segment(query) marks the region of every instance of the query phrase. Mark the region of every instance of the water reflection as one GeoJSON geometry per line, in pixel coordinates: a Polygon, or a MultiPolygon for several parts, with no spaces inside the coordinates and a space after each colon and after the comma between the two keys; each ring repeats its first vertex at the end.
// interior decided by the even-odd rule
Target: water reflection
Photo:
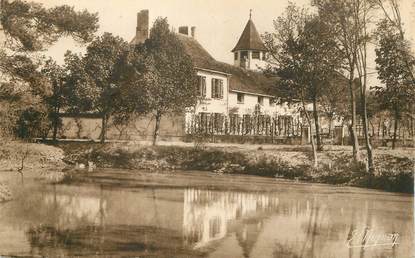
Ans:
{"type": "Polygon", "coordinates": [[[185,242],[197,248],[203,247],[211,242],[225,237],[227,233],[237,229],[238,235],[241,241],[247,241],[247,237],[252,235],[250,231],[255,231],[254,235],[258,234],[262,226],[261,217],[262,213],[273,210],[277,207],[279,199],[274,195],[252,193],[234,192],[222,192],[206,190],[190,189],[186,189],[184,192],[183,231],[185,242]],[[245,224],[237,220],[245,220],[245,224]],[[238,228],[237,223],[242,224],[238,228]]]}
{"type": "Polygon", "coordinates": [[[399,195],[365,193],[340,193],[322,188],[318,191],[305,187],[282,189],[272,192],[232,191],[209,190],[197,188],[176,189],[156,188],[116,189],[86,186],[49,185],[25,184],[16,200],[0,206],[0,255],[44,256],[49,257],[94,257],[98,256],[181,257],[317,257],[321,258],[338,257],[409,257],[413,251],[413,229],[412,198],[399,195]],[[399,244],[393,247],[349,248],[348,243],[357,246],[371,242],[355,231],[378,233],[399,233],[399,244]]]}
{"type": "Polygon", "coordinates": [[[183,230],[185,243],[196,249],[214,249],[209,257],[236,257],[373,257],[402,257],[412,252],[413,230],[407,225],[413,225],[410,221],[406,221],[401,217],[411,216],[410,211],[405,211],[401,203],[385,199],[367,201],[363,198],[357,198],[346,201],[343,195],[334,196],[322,194],[305,194],[295,192],[263,193],[226,192],[195,189],[186,189],[184,193],[183,230]],[[371,230],[373,234],[387,234],[397,232],[402,236],[398,246],[387,245],[381,246],[357,247],[363,245],[369,246],[368,237],[352,235],[357,230],[371,230]],[[349,249],[348,244],[353,244],[349,249]]]}

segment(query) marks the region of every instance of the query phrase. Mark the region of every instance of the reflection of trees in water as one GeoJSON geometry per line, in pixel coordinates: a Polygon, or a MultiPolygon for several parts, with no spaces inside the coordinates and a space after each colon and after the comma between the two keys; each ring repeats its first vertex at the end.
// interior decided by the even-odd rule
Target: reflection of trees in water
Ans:
{"type": "Polygon", "coordinates": [[[243,246],[244,252],[248,255],[262,227],[261,214],[267,211],[275,210],[278,205],[278,197],[271,194],[248,193],[240,192],[225,192],[206,190],[186,189],[184,194],[183,232],[186,245],[193,245],[196,248],[202,247],[213,241],[218,240],[224,237],[231,231],[235,231],[240,245],[243,246]]]}
{"type": "Polygon", "coordinates": [[[63,230],[58,230],[52,227],[42,226],[28,232],[28,238],[32,246],[32,251],[31,255],[35,256],[40,254],[44,257],[63,257],[94,256],[107,257],[113,255],[117,257],[183,257],[203,257],[204,253],[194,250],[179,248],[182,244],[182,240],[175,230],[162,229],[155,227],[127,225],[106,225],[105,231],[97,231],[94,227],[90,226],[63,230]]]}
{"type": "Polygon", "coordinates": [[[76,227],[81,224],[99,224],[100,212],[106,211],[107,202],[102,196],[82,193],[77,193],[78,188],[75,188],[52,185],[46,186],[29,187],[22,188],[15,200],[6,210],[2,211],[2,215],[7,219],[7,224],[18,226],[23,222],[25,226],[31,226],[40,224],[63,228],[76,227]]]}
{"type": "MultiPolygon", "coordinates": [[[[138,257],[145,256],[164,257],[172,254],[176,257],[198,257],[203,256],[202,252],[177,247],[182,246],[181,232],[154,226],[148,226],[126,225],[121,216],[117,225],[108,221],[107,210],[110,204],[106,205],[109,199],[104,197],[104,192],[101,188],[97,197],[87,197],[74,194],[60,194],[54,191],[44,195],[42,200],[37,204],[47,213],[49,218],[47,223],[36,223],[25,232],[31,247],[31,255],[41,255],[47,257],[71,257],[81,255],[91,256],[116,254],[118,256],[131,256],[138,257]]],[[[156,202],[157,197],[156,192],[152,191],[153,205],[158,206],[156,202]]]]}
{"type": "Polygon", "coordinates": [[[76,241],[86,236],[96,235],[96,237],[88,237],[89,244],[96,242],[96,246],[102,246],[104,241],[102,232],[105,229],[104,224],[106,206],[106,202],[103,197],[103,192],[101,187],[100,197],[92,197],[69,194],[58,194],[56,190],[56,185],[53,185],[53,191],[46,194],[42,195],[42,199],[38,200],[39,209],[45,214],[41,222],[32,221],[31,225],[26,233],[32,249],[32,254],[42,253],[44,255],[51,252],[55,255],[58,250],[63,251],[60,247],[76,245],[76,241]]]}

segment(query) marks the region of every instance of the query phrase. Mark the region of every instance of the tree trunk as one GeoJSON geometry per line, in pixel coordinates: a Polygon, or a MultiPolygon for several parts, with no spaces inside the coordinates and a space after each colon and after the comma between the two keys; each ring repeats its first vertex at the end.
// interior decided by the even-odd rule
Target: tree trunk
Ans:
{"type": "Polygon", "coordinates": [[[328,134],[331,140],[332,138],[333,140],[333,133],[334,135],[333,128],[333,115],[330,115],[329,118],[329,129],[328,134]]]}
{"type": "Polygon", "coordinates": [[[100,143],[105,143],[106,137],[107,124],[108,120],[108,115],[106,114],[104,114],[102,118],[102,125],[100,139],[100,143]]]}
{"type": "Polygon", "coordinates": [[[157,145],[156,144],[159,133],[160,123],[161,117],[162,115],[160,111],[158,111],[156,112],[155,121],[155,127],[153,137],[153,146],[157,145]]]}
{"type": "Polygon", "coordinates": [[[318,113],[317,106],[317,100],[316,96],[314,96],[313,101],[313,113],[315,128],[316,132],[317,150],[317,151],[321,151],[323,150],[323,146],[320,133],[320,126],[318,113]]]}
{"type": "Polygon", "coordinates": [[[392,149],[394,150],[396,146],[397,133],[398,129],[399,118],[398,111],[395,110],[394,123],[394,131],[392,143],[392,149]]]}
{"type": "Polygon", "coordinates": [[[378,124],[377,133],[378,138],[380,138],[380,132],[382,124],[382,119],[380,116],[378,124]]]}
{"type": "Polygon", "coordinates": [[[354,161],[359,161],[360,159],[359,145],[358,138],[356,131],[356,103],[355,99],[356,99],[355,93],[353,85],[355,84],[353,83],[354,77],[354,71],[350,71],[349,84],[350,101],[351,107],[351,125],[349,126],[349,130],[353,148],[353,157],[354,161]]]}
{"type": "Polygon", "coordinates": [[[367,153],[368,165],[368,169],[369,173],[373,174],[374,173],[374,169],[373,154],[372,147],[370,143],[370,140],[368,132],[368,123],[367,114],[366,99],[366,95],[363,91],[362,94],[362,99],[363,119],[363,126],[365,141],[366,149],[367,153]]]}
{"type": "Polygon", "coordinates": [[[308,123],[310,130],[310,134],[311,144],[313,156],[313,167],[317,168],[318,164],[317,152],[314,140],[314,138],[311,132],[312,124],[312,122],[306,109],[306,106],[303,98],[301,99],[302,101],[303,109],[308,123]]]}
{"type": "Polygon", "coordinates": [[[358,46],[358,56],[356,64],[356,68],[358,72],[360,82],[359,86],[360,90],[360,95],[362,100],[363,122],[363,130],[365,141],[365,145],[367,153],[367,159],[368,171],[371,177],[373,175],[375,170],[373,158],[373,153],[368,131],[367,101],[366,97],[367,83],[367,43],[368,43],[367,39],[369,36],[367,29],[368,27],[368,4],[365,0],[363,3],[361,17],[360,17],[358,12],[356,17],[358,25],[363,29],[358,34],[363,40],[358,46]]]}
{"type": "Polygon", "coordinates": [[[371,119],[368,120],[368,121],[370,125],[372,133],[371,136],[374,137],[375,135],[375,129],[374,124],[373,124],[371,119]]]}
{"type": "Polygon", "coordinates": [[[53,122],[53,133],[52,140],[55,141],[57,140],[57,135],[59,119],[59,108],[57,108],[54,113],[53,122]]]}

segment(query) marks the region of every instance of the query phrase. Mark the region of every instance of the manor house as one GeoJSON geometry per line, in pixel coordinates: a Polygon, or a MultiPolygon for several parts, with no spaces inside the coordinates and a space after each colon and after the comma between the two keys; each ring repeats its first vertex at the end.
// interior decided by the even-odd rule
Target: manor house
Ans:
{"type": "MultiPolygon", "coordinates": [[[[177,35],[194,64],[198,77],[198,90],[199,96],[196,106],[191,108],[182,116],[163,117],[161,121],[160,139],[182,138],[187,135],[193,134],[196,130],[219,135],[258,136],[279,136],[284,137],[297,136],[301,135],[301,118],[296,105],[289,105],[280,101],[272,91],[277,81],[277,77],[266,77],[260,70],[266,66],[267,50],[250,16],[234,48],[229,50],[234,58],[234,65],[218,61],[210,55],[198,41],[196,35],[196,26],[179,26],[177,35]]],[[[147,139],[151,138],[154,127],[154,121],[149,117],[136,119],[128,128],[110,127],[107,133],[108,138],[128,140],[147,139]]],[[[76,120],[66,116],[64,123],[63,134],[68,138],[82,138],[95,139],[99,137],[100,126],[98,121],[85,123],[86,120],[95,120],[91,117],[76,120]],[[78,129],[75,137],[74,125],[85,130],[81,134],[78,129]]],[[[135,37],[131,40],[130,44],[141,44],[149,37],[149,10],[143,10],[137,13],[137,24],[135,37]]]]}
{"type": "MultiPolygon", "coordinates": [[[[192,59],[197,71],[198,78],[199,100],[195,108],[187,114],[187,123],[191,118],[192,114],[201,116],[203,120],[207,121],[211,117],[230,117],[231,123],[236,123],[238,118],[242,119],[257,114],[267,117],[284,117],[286,123],[298,117],[297,108],[286,103],[280,103],[271,92],[274,85],[277,79],[267,77],[259,70],[266,67],[267,50],[262,41],[250,14],[249,19],[246,24],[238,41],[235,46],[231,51],[234,57],[234,64],[232,65],[215,60],[203,47],[197,40],[196,35],[196,27],[184,26],[179,27],[178,32],[178,36],[185,47],[185,49],[192,59]]],[[[137,44],[144,42],[148,38],[149,32],[149,14],[148,10],[143,10],[137,14],[137,22],[136,35],[130,43],[137,44]]]]}

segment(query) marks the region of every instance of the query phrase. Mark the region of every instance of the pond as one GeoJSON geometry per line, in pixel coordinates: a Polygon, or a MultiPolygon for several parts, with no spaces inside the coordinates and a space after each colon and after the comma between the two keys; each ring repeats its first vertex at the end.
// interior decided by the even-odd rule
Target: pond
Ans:
{"type": "Polygon", "coordinates": [[[304,184],[250,176],[221,176],[205,172],[150,173],[107,170],[96,173],[85,183],[52,185],[33,180],[26,180],[23,186],[18,186],[14,201],[0,204],[0,256],[91,257],[243,257],[396,257],[411,257],[413,253],[413,196],[363,189],[313,184],[304,184]]]}

